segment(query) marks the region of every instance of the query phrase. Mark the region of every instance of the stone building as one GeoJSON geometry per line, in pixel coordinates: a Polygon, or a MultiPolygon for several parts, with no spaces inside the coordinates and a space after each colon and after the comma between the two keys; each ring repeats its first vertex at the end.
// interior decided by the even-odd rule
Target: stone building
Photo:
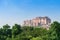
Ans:
{"type": "Polygon", "coordinates": [[[48,28],[51,22],[51,19],[47,17],[38,17],[34,18],[32,20],[28,20],[24,21],[24,26],[32,26],[36,27],[39,26],[43,27],[48,28]]]}

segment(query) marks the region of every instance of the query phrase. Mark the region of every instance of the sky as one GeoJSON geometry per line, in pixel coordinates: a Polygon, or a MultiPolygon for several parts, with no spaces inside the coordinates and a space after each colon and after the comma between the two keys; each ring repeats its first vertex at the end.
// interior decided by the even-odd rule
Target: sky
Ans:
{"type": "Polygon", "coordinates": [[[53,21],[51,22],[55,21],[59,21],[60,23],[60,0],[0,0],[0,26],[7,24],[12,25],[16,24],[14,23],[21,24],[22,24],[24,20],[29,19],[31,19],[36,17],[43,16],[41,17],[47,16],[53,21]]]}

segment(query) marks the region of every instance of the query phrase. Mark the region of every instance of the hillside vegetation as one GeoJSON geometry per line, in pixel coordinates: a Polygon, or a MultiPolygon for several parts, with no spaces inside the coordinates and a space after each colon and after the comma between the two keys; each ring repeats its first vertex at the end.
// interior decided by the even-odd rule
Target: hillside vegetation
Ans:
{"type": "Polygon", "coordinates": [[[60,40],[60,23],[56,21],[52,23],[50,28],[48,29],[50,30],[47,30],[43,28],[36,28],[27,26],[21,27],[20,25],[16,24],[14,26],[13,25],[11,29],[10,26],[8,24],[4,25],[3,24],[3,28],[0,28],[0,40],[60,40]]]}

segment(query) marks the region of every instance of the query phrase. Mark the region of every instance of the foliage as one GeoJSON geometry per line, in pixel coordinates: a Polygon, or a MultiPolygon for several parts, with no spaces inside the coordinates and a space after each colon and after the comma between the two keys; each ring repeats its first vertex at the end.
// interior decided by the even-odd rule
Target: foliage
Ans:
{"type": "Polygon", "coordinates": [[[17,24],[15,24],[14,27],[13,25],[11,29],[10,26],[7,24],[2,27],[4,28],[0,28],[0,40],[60,40],[60,23],[56,21],[52,23],[50,28],[51,29],[47,30],[43,28],[36,27],[35,29],[35,27],[23,26],[23,27],[17,24]]]}

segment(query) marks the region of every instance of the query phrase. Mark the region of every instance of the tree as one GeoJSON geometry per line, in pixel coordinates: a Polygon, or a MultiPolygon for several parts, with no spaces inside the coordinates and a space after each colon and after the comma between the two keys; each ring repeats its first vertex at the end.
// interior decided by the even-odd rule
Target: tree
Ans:
{"type": "Polygon", "coordinates": [[[21,26],[17,24],[15,24],[12,28],[12,34],[14,37],[19,34],[20,34],[22,30],[21,31],[21,26]]]}
{"type": "Polygon", "coordinates": [[[11,30],[9,25],[7,24],[5,25],[4,25],[2,29],[3,29],[2,32],[3,38],[6,39],[7,37],[11,37],[11,30]]]}
{"type": "Polygon", "coordinates": [[[11,27],[7,24],[3,26],[3,29],[9,29],[11,27]]]}
{"type": "Polygon", "coordinates": [[[50,34],[50,38],[54,40],[59,40],[60,38],[60,23],[56,21],[52,23],[51,26],[49,33],[50,34]]]}

